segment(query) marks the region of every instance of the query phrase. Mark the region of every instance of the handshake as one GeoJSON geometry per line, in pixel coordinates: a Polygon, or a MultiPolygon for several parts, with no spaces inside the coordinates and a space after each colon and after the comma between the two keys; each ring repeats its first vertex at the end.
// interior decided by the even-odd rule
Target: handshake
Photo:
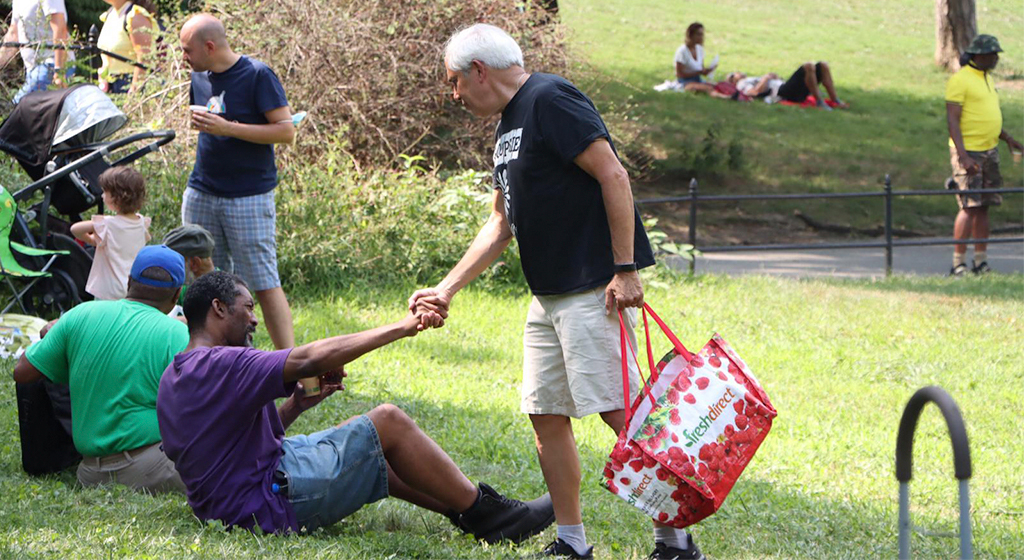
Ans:
{"type": "Polygon", "coordinates": [[[406,319],[408,327],[414,330],[411,335],[429,328],[439,328],[443,326],[446,319],[453,294],[438,288],[429,288],[416,291],[408,300],[408,306],[409,314],[406,319]]]}

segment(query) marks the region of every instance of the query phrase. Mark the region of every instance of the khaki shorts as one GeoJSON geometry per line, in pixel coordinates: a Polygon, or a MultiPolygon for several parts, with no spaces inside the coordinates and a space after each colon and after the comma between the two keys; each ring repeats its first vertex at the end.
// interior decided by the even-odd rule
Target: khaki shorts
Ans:
{"type": "Polygon", "coordinates": [[[139,490],[155,493],[174,491],[184,493],[185,487],[171,460],[166,456],[161,448],[161,441],[147,446],[103,457],[84,457],[78,467],[77,477],[82,486],[94,486],[104,484],[118,483],[139,490]]]}
{"type": "MultiPolygon", "coordinates": [[[[967,151],[968,155],[980,166],[980,172],[972,175],[968,174],[966,169],[961,166],[955,147],[950,147],[953,178],[959,190],[976,189],[999,189],[1002,185],[1002,180],[999,168],[999,158],[998,147],[982,152],[967,151]]],[[[957,196],[958,203],[960,208],[971,208],[996,205],[1000,205],[1002,200],[1001,194],[995,193],[978,193],[957,196]]]]}
{"type": "MultiPolygon", "coordinates": [[[[551,296],[535,296],[532,300],[524,330],[524,360],[521,411],[528,414],[549,414],[580,418],[591,414],[623,409],[623,403],[619,321],[617,313],[605,314],[603,286],[579,293],[551,296]]],[[[636,350],[636,309],[626,309],[623,314],[632,344],[636,350]]],[[[635,362],[627,349],[629,363],[630,395],[636,396],[639,376],[635,362]]]]}

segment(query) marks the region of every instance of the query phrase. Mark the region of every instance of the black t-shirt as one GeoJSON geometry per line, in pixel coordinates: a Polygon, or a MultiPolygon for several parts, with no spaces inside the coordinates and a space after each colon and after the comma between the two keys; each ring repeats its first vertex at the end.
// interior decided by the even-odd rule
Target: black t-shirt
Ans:
{"type": "MultiPolygon", "coordinates": [[[[612,279],[614,264],[610,230],[599,183],[572,161],[597,139],[604,138],[611,142],[609,133],[591,100],[565,79],[551,74],[533,73],[504,108],[497,130],[493,160],[495,188],[502,190],[506,216],[519,245],[524,272],[532,293],[539,295],[573,293],[603,285],[612,279]]],[[[639,213],[634,206],[634,260],[640,268],[654,265],[654,258],[639,213]]]]}

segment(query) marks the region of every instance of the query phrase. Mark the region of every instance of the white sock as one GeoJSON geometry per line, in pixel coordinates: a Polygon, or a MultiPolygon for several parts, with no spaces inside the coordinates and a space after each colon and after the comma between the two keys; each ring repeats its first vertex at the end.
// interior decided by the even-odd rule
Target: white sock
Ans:
{"type": "Polygon", "coordinates": [[[974,254],[974,264],[975,266],[979,265],[987,260],[987,252],[980,252],[976,250],[974,254]]]}
{"type": "Polygon", "coordinates": [[[664,544],[670,547],[684,550],[688,548],[689,544],[687,531],[666,526],[665,527],[655,526],[654,531],[655,542],[664,544]]]}
{"type": "Polygon", "coordinates": [[[954,252],[953,257],[953,266],[954,268],[960,265],[964,265],[966,258],[966,253],[960,253],[954,252]]]}
{"type": "Polygon", "coordinates": [[[588,548],[583,524],[575,525],[557,525],[557,537],[571,546],[578,555],[584,555],[588,548]]]}

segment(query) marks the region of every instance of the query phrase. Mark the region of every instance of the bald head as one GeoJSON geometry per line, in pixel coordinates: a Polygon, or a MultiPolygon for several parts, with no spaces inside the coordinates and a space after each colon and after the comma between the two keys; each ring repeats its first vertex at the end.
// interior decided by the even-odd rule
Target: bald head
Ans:
{"type": "Polygon", "coordinates": [[[191,16],[182,27],[179,37],[185,61],[196,71],[222,71],[231,65],[237,58],[232,52],[228,44],[224,25],[219,19],[209,14],[204,13],[191,16]]]}
{"type": "Polygon", "coordinates": [[[196,14],[190,18],[183,26],[181,32],[181,38],[202,43],[211,42],[220,49],[228,46],[225,28],[220,20],[209,14],[196,14]]]}

